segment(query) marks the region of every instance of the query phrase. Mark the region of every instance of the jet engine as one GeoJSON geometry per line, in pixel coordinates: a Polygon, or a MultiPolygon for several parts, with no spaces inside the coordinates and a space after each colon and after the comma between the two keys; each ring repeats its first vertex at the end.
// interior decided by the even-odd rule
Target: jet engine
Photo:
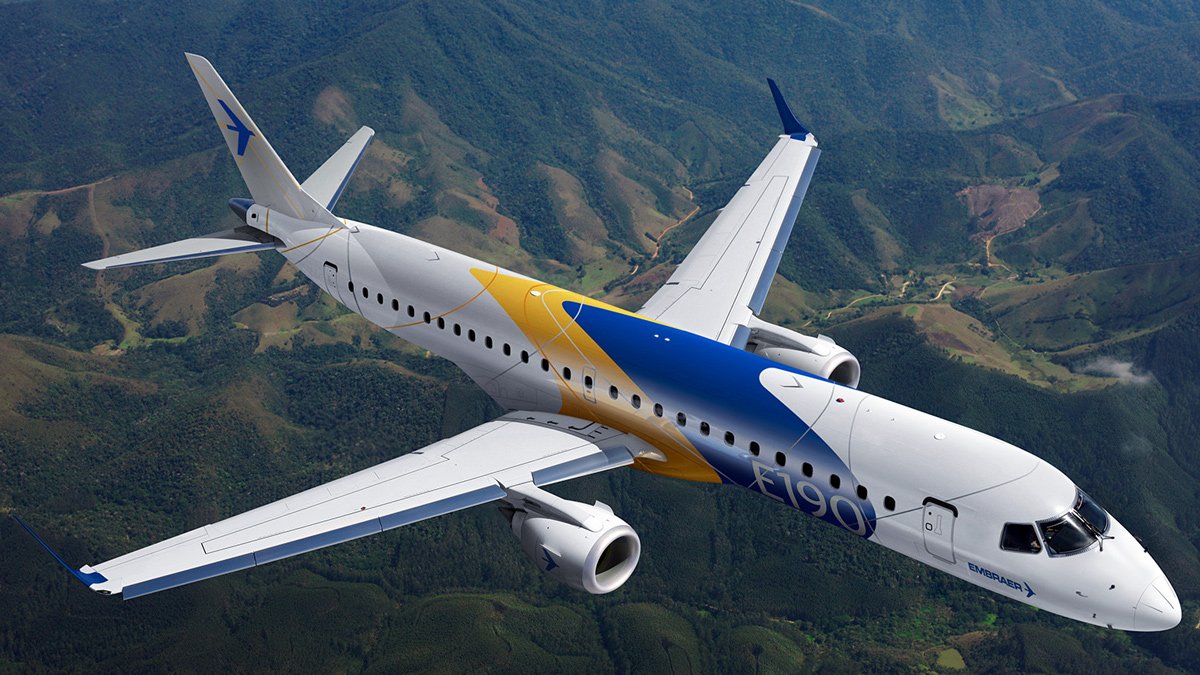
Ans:
{"type": "Polygon", "coordinates": [[[525,554],[543,572],[552,578],[574,588],[594,594],[604,594],[614,591],[627,581],[636,567],[640,557],[640,539],[634,530],[601,501],[591,505],[562,499],[529,484],[508,489],[507,504],[500,509],[507,516],[525,554]]]}
{"type": "Polygon", "coordinates": [[[831,338],[823,335],[812,337],[752,317],[748,325],[750,333],[744,349],[781,364],[787,365],[852,388],[857,388],[861,375],[861,367],[856,358],[846,349],[837,345],[831,338]]]}

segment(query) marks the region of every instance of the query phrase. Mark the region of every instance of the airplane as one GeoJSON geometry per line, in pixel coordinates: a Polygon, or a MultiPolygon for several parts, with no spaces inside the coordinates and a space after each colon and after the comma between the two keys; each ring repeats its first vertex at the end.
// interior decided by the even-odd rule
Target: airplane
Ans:
{"type": "Polygon", "coordinates": [[[827,337],[804,335],[758,317],[820,156],[816,138],[793,114],[775,82],[767,80],[784,129],[771,150],[664,285],[635,313],[411,237],[339,216],[332,212],[375,132],[364,126],[303,183],[297,181],[210,63],[200,55],[185,55],[252,197],[229,200],[241,227],[85,263],[96,271],[251,251],[276,251],[334,299],[377,326],[455,363],[508,412],[496,420],[323,485],[95,565],[73,569],[38,539],[61,564],[92,590],[129,599],[270,562],[482,504],[497,502],[528,559],[550,578],[594,595],[616,591],[632,576],[641,555],[641,540],[633,528],[604,504],[569,501],[545,489],[555,483],[626,466],[683,480],[740,486],[989,591],[1085,623],[1132,631],[1165,631],[1181,622],[1180,599],[1154,559],[1122,524],[1052,464],[999,439],[856,389],[862,369],[854,355],[827,337]]]}

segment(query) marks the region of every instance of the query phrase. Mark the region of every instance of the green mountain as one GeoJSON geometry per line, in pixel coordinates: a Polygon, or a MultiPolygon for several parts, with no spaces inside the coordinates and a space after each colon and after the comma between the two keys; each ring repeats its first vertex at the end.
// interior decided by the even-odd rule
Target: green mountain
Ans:
{"type": "Polygon", "coordinates": [[[339,207],[349,214],[634,308],[670,273],[768,148],[778,126],[763,78],[776,77],[825,150],[766,310],[769,320],[833,335],[864,363],[863,388],[1000,436],[1058,464],[1144,538],[1185,601],[1185,621],[1171,633],[1147,636],[1099,631],[1017,606],[740,491],[692,485],[624,471],[563,486],[565,497],[608,502],[642,534],[645,557],[628,586],[612,596],[584,598],[543,578],[527,564],[495,510],[483,508],[125,604],[82,591],[6,518],[0,525],[0,669],[7,670],[731,670],[1193,670],[1200,659],[1197,631],[1200,439],[1197,182],[1200,175],[1200,10],[1188,2],[972,3],[627,3],[427,2],[166,4],[0,3],[6,34],[0,51],[0,303],[0,511],[27,514],[71,562],[97,561],[389,458],[479,423],[499,411],[454,368],[348,315],[276,257],[245,256],[96,275],[79,262],[231,226],[225,200],[244,191],[181,55],[187,49],[210,57],[298,176],[312,170],[361,123],[380,132],[339,207]]]}

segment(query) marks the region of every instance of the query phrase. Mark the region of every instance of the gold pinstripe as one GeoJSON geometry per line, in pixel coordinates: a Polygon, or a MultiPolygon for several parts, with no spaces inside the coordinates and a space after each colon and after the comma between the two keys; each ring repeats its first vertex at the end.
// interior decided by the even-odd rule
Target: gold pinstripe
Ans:
{"type": "MultiPolygon", "coordinates": [[[[431,321],[438,318],[442,318],[460,310],[464,308],[482,295],[491,285],[499,275],[499,268],[495,267],[491,279],[485,284],[481,290],[469,299],[456,307],[435,316],[431,316],[431,321]]],[[[425,323],[423,319],[418,321],[408,323],[385,327],[385,329],[392,329],[409,327],[425,323]]]]}

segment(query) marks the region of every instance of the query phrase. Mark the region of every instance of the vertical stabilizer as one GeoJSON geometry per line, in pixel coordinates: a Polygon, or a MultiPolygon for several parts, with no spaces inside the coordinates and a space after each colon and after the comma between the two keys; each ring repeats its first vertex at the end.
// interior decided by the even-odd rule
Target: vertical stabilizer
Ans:
{"type": "Polygon", "coordinates": [[[194,54],[185,54],[243,178],[255,202],[270,209],[284,213],[297,219],[322,222],[332,225],[340,224],[325,206],[306,193],[267,141],[263,134],[207,59],[194,54]]]}

